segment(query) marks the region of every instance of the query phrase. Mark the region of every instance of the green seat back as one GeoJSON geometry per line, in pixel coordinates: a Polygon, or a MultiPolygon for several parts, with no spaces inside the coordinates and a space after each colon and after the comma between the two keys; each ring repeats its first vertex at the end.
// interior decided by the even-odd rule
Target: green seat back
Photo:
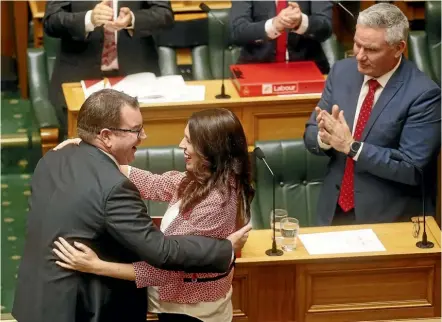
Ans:
{"type": "Polygon", "coordinates": [[[230,44],[229,37],[230,33],[229,28],[229,19],[230,9],[220,9],[216,10],[212,10],[213,15],[223,22],[224,26],[221,25],[212,15],[208,15],[208,33],[209,37],[208,41],[210,64],[210,68],[213,79],[222,79],[222,53],[225,52],[225,74],[226,78],[230,78],[230,71],[229,66],[236,63],[240,54],[240,47],[234,46],[230,44]],[[223,30],[225,39],[223,41],[223,30]]]}
{"type": "MultiPolygon", "coordinates": [[[[301,227],[306,227],[314,225],[316,221],[315,217],[318,197],[327,168],[328,157],[318,157],[308,152],[305,147],[302,139],[297,140],[257,142],[254,145],[261,148],[266,157],[266,161],[272,169],[276,178],[275,197],[275,202],[276,208],[286,209],[290,217],[296,217],[300,222],[301,227]]],[[[252,206],[252,225],[257,229],[265,229],[270,228],[270,215],[272,208],[272,177],[262,160],[255,160],[255,174],[256,194],[252,206]]]]}
{"type": "MultiPolygon", "coordinates": [[[[131,165],[135,167],[149,171],[156,174],[161,174],[168,171],[174,170],[185,171],[185,163],[182,149],[175,147],[162,147],[142,148],[141,146],[135,154],[135,159],[131,165]]],[[[167,209],[168,203],[166,202],[145,201],[148,210],[148,214],[152,216],[163,216],[163,215],[167,209]]]]}

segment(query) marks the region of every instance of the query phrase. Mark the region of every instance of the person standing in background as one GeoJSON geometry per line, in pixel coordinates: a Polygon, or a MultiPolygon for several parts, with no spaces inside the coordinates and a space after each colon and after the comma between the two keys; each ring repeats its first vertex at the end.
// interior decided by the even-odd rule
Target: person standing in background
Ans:
{"type": "Polygon", "coordinates": [[[115,1],[47,1],[43,24],[44,31],[47,35],[61,40],[60,50],[56,58],[49,91],[49,97],[52,104],[63,109],[56,108],[57,111],[64,111],[63,115],[57,115],[64,132],[67,127],[66,105],[61,85],[67,82],[78,82],[85,79],[100,79],[106,76],[124,76],[135,73],[144,72],[151,72],[159,75],[159,69],[158,56],[154,39],[152,35],[162,29],[173,25],[174,18],[170,3],[166,1],[115,1]]]}
{"type": "Polygon", "coordinates": [[[326,40],[332,35],[332,1],[302,1],[292,2],[285,0],[277,0],[275,1],[232,1],[230,17],[230,26],[232,42],[242,48],[238,63],[248,63],[296,61],[313,60],[324,75],[329,71],[329,64],[320,43],[326,40]]]}

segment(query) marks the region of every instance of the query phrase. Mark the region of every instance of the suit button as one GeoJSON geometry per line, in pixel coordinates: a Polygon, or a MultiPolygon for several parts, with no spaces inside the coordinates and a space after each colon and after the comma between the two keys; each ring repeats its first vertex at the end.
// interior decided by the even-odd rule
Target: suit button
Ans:
{"type": "Polygon", "coordinates": [[[306,186],[308,182],[305,180],[303,180],[302,184],[306,186]]]}
{"type": "Polygon", "coordinates": [[[282,188],[284,186],[284,182],[280,182],[279,184],[282,188]]]}

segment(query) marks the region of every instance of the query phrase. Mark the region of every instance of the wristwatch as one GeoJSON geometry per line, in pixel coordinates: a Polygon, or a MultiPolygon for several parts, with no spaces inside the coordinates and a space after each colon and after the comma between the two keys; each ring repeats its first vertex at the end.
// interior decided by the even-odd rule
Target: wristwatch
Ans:
{"type": "Polygon", "coordinates": [[[348,157],[354,158],[358,152],[361,146],[361,142],[357,141],[354,141],[350,146],[350,150],[348,154],[348,157]]]}

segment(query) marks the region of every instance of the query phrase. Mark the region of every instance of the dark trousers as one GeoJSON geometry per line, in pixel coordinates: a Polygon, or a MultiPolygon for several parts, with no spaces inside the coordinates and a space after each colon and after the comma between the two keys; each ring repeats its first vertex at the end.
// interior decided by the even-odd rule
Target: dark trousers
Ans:
{"type": "Polygon", "coordinates": [[[160,313],[162,314],[158,314],[158,316],[159,322],[201,322],[201,320],[194,317],[188,316],[189,315],[180,314],[164,313],[160,313]]]}
{"type": "Polygon", "coordinates": [[[336,204],[336,208],[334,216],[331,224],[332,226],[347,225],[352,225],[356,224],[356,222],[354,208],[347,212],[344,212],[340,206],[336,204]]]}

